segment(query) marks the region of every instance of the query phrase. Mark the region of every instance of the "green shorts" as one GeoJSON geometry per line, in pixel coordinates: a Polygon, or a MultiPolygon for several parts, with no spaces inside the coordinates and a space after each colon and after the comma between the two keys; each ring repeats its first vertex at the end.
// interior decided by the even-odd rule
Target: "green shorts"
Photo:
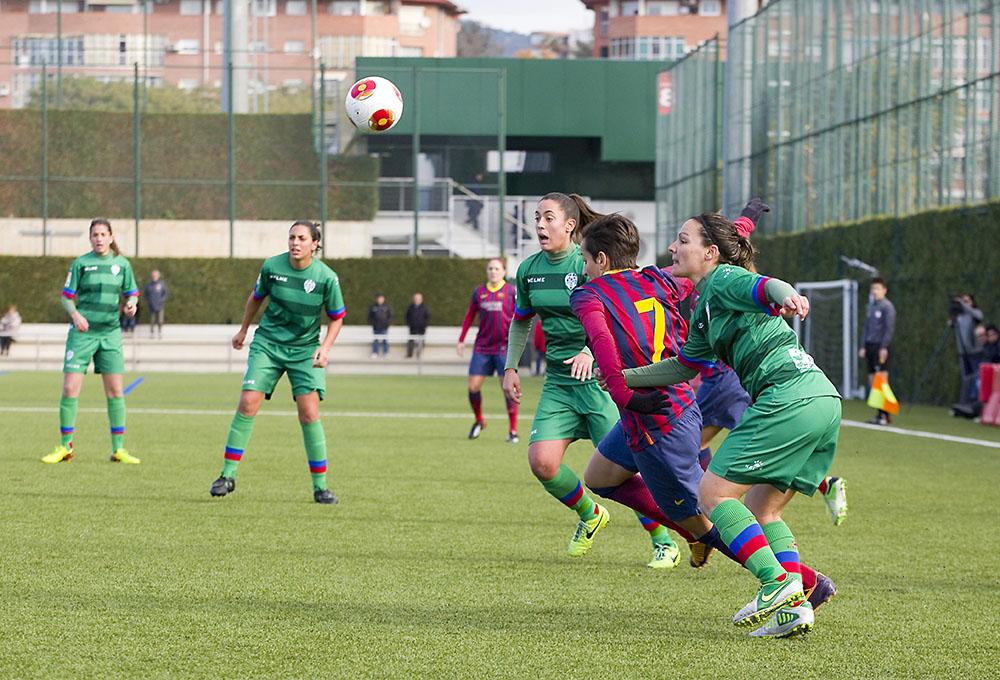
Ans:
{"type": "Polygon", "coordinates": [[[783,491],[791,489],[806,495],[812,495],[831,467],[836,450],[840,427],[842,406],[839,397],[819,396],[778,403],[769,399],[766,390],[757,401],[747,409],[738,425],[729,434],[712,459],[707,470],[729,481],[739,484],[769,484],[783,491]]]}
{"type": "Polygon", "coordinates": [[[95,367],[95,372],[101,374],[124,374],[123,338],[119,327],[109,331],[94,331],[80,332],[72,327],[68,334],[63,369],[63,373],[77,373],[86,374],[92,359],[95,367]]]}
{"type": "Polygon", "coordinates": [[[314,368],[312,358],[316,348],[288,348],[270,342],[260,337],[255,337],[250,346],[247,368],[243,378],[242,389],[246,391],[257,391],[265,393],[267,400],[270,398],[279,379],[286,371],[292,387],[293,398],[315,391],[319,393],[320,400],[324,399],[326,387],[326,372],[324,368],[314,368]]]}
{"type": "Polygon", "coordinates": [[[596,382],[569,384],[554,384],[547,380],[544,384],[537,407],[530,436],[530,442],[589,438],[596,446],[619,420],[619,412],[608,394],[600,389],[596,382]]]}

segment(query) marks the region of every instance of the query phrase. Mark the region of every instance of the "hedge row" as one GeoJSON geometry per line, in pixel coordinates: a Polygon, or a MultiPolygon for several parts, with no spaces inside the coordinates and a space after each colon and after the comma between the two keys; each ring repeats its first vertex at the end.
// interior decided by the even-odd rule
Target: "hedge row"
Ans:
{"type": "Polygon", "coordinates": [[[859,278],[859,307],[863,316],[868,294],[868,279],[843,265],[840,255],[856,258],[875,266],[889,285],[888,296],[897,310],[897,326],[891,362],[891,381],[898,398],[939,404],[957,401],[959,377],[956,343],[947,323],[949,300],[962,291],[974,294],[988,321],[1000,322],[1000,247],[1000,201],[977,206],[936,210],[902,218],[876,218],[846,225],[760,239],[758,264],[762,271],[790,282],[859,278]]]}
{"type": "MultiPolygon", "coordinates": [[[[367,310],[376,292],[383,292],[395,311],[394,323],[402,325],[414,292],[422,292],[432,315],[433,325],[461,325],[472,289],[485,280],[486,260],[432,258],[388,257],[372,259],[343,259],[326,261],[339,275],[348,312],[345,323],[356,325],[367,324],[367,310]]],[[[149,279],[149,271],[159,268],[171,292],[167,308],[168,323],[239,323],[248,293],[255,280],[262,260],[207,258],[136,258],[131,261],[141,288],[149,279]]],[[[71,258],[59,257],[37,258],[0,256],[0,306],[16,303],[25,323],[57,323],[67,321],[59,302],[59,295],[71,258]]]]}
{"type": "MultiPolygon", "coordinates": [[[[228,219],[227,116],[220,114],[146,114],[141,120],[142,217],[169,219],[228,219]]],[[[48,115],[48,172],[51,177],[84,178],[65,181],[50,179],[48,187],[49,217],[88,217],[99,214],[133,217],[133,122],[131,114],[88,111],[51,111],[48,115]]],[[[319,160],[314,150],[310,115],[242,115],[236,117],[236,212],[238,219],[282,219],[305,214],[320,216],[319,160]],[[284,182],[311,182],[315,185],[280,184],[284,182]]],[[[0,111],[0,174],[22,179],[0,180],[0,215],[41,216],[42,206],[41,118],[39,110],[0,111]]],[[[378,209],[378,160],[368,156],[336,156],[330,158],[328,176],[328,220],[372,220],[378,209]],[[362,186],[342,186],[341,182],[361,182],[362,186]]]]}

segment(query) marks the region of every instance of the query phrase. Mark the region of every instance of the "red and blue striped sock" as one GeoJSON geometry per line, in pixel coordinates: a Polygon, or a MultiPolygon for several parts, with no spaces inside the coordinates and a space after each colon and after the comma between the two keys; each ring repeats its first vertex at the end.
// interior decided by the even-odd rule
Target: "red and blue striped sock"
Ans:
{"type": "Polygon", "coordinates": [[[226,443],[222,476],[229,478],[235,478],[238,466],[251,435],[254,423],[254,417],[244,415],[237,411],[232,421],[226,443]]]}
{"type": "Polygon", "coordinates": [[[469,391],[468,394],[469,403],[472,408],[476,421],[480,423],[484,422],[482,414],[482,397],[481,392],[475,392],[469,391]]]}
{"type": "Polygon", "coordinates": [[[781,519],[767,524],[762,527],[763,534],[776,558],[784,570],[801,578],[802,574],[801,565],[796,540],[788,527],[781,519]]]}
{"type": "Polygon", "coordinates": [[[642,527],[648,532],[652,542],[655,545],[676,545],[670,536],[669,533],[664,525],[643,515],[637,511],[634,511],[642,527]]]}
{"type": "Polygon", "coordinates": [[[124,397],[107,397],[107,410],[110,426],[112,453],[124,447],[124,440],[126,420],[126,414],[125,401],[124,397]]]}
{"type": "Polygon", "coordinates": [[[770,547],[761,527],[752,514],[740,501],[732,499],[721,502],[712,512],[710,519],[718,530],[721,537],[737,560],[742,564],[764,584],[787,578],[787,572],[778,561],[770,547]]]}
{"type": "Polygon", "coordinates": [[[700,450],[699,455],[699,464],[703,471],[707,471],[709,465],[713,457],[711,449],[707,447],[705,447],[700,450]]]}
{"type": "Polygon", "coordinates": [[[72,442],[75,431],[75,422],[77,414],[78,404],[78,398],[72,397],[62,396],[60,400],[60,425],[61,445],[69,449],[72,449],[72,442]]]}
{"type": "Polygon", "coordinates": [[[327,486],[327,455],[325,433],[321,422],[317,420],[309,423],[300,423],[303,434],[304,443],[314,490],[325,490],[327,486]]]}
{"type": "Polygon", "coordinates": [[[582,520],[590,520],[597,514],[596,505],[590,496],[586,493],[578,476],[567,465],[561,465],[555,477],[550,480],[539,480],[547,492],[556,498],[562,503],[576,512],[582,520]]]}

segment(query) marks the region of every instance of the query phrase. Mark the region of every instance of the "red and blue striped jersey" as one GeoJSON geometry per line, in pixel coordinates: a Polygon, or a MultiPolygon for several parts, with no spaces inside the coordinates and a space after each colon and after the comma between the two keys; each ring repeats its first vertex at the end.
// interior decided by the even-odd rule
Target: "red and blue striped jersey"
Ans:
{"type": "Polygon", "coordinates": [[[577,288],[571,295],[571,306],[586,330],[588,343],[605,378],[612,398],[619,408],[627,441],[634,450],[641,450],[654,442],[656,437],[668,434],[674,423],[695,400],[694,390],[686,383],[656,388],[668,398],[660,412],[653,414],[641,414],[627,410],[626,405],[634,393],[625,383],[622,369],[643,366],[677,355],[687,336],[687,323],[678,312],[677,305],[686,292],[673,275],[651,265],[639,270],[624,270],[606,274],[577,288]]]}
{"type": "Polygon", "coordinates": [[[479,286],[473,291],[469,307],[462,326],[459,342],[463,342],[475,316],[479,315],[479,325],[474,348],[474,352],[489,354],[506,354],[509,328],[515,311],[516,294],[514,286],[504,282],[500,288],[492,292],[487,285],[479,286]]]}

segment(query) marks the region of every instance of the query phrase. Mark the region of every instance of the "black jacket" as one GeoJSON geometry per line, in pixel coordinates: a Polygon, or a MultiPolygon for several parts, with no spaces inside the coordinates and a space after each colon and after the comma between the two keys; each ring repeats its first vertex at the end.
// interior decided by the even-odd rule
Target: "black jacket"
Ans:
{"type": "Polygon", "coordinates": [[[374,332],[384,332],[388,330],[393,315],[391,306],[387,303],[380,304],[374,304],[369,308],[368,319],[372,326],[374,332]]]}
{"type": "Polygon", "coordinates": [[[410,304],[406,312],[406,321],[409,327],[409,332],[414,335],[421,335],[425,334],[431,315],[426,305],[422,304],[418,305],[414,304],[410,304]]]}

